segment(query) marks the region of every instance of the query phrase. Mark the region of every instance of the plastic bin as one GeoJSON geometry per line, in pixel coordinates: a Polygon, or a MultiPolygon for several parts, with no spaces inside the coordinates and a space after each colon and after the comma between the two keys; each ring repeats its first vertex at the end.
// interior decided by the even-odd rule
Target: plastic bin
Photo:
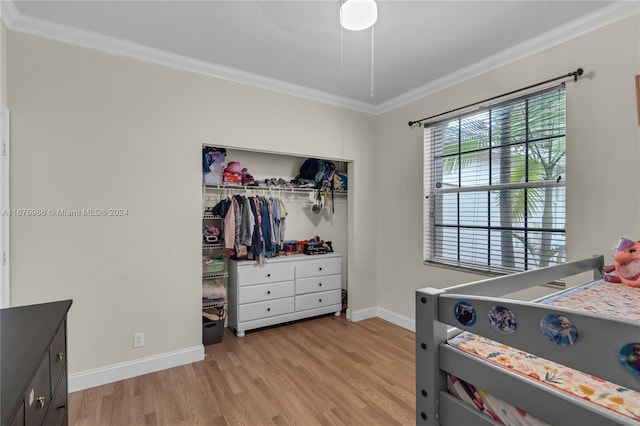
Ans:
{"type": "Polygon", "coordinates": [[[224,320],[214,321],[209,321],[203,318],[203,343],[205,346],[222,342],[223,338],[224,330],[224,320]]]}
{"type": "Polygon", "coordinates": [[[212,273],[219,273],[224,271],[225,264],[223,259],[211,259],[203,256],[203,273],[204,275],[212,273]]]}

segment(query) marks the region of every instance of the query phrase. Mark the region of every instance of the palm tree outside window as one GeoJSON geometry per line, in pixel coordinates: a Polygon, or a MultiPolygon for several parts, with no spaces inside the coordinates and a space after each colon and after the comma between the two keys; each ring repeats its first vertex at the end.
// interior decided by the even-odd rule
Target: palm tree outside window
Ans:
{"type": "Polygon", "coordinates": [[[424,151],[424,260],[428,263],[435,263],[487,272],[510,272],[527,270],[564,263],[566,259],[565,246],[565,195],[566,191],[565,96],[564,84],[492,106],[430,124],[425,127],[424,151]]]}

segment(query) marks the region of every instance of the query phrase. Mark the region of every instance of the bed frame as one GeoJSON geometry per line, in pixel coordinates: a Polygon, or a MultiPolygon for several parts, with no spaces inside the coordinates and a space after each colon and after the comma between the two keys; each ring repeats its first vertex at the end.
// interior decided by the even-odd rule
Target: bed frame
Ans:
{"type": "Polygon", "coordinates": [[[443,289],[425,288],[416,291],[416,425],[422,426],[499,425],[488,416],[458,399],[447,391],[447,372],[478,387],[552,425],[602,425],[640,424],[603,408],[574,397],[472,356],[447,344],[447,339],[465,330],[587,373],[640,392],[640,380],[629,373],[618,360],[619,349],[628,343],[640,341],[640,325],[630,320],[595,315],[588,312],[497,297],[592,270],[594,281],[603,277],[604,256],[597,256],[583,260],[479,281],[443,289]],[[539,329],[540,318],[551,313],[568,315],[580,333],[580,339],[572,346],[551,345],[539,329]],[[518,324],[516,332],[509,334],[498,333],[489,323],[487,314],[490,308],[499,304],[516,313],[518,324]],[[454,306],[461,301],[471,303],[476,309],[478,319],[472,327],[461,326],[454,314],[454,306]]]}

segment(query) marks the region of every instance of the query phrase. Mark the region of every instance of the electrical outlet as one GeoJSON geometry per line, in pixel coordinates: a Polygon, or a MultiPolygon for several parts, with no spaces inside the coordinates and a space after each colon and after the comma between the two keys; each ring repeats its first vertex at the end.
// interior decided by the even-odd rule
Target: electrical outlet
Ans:
{"type": "Polygon", "coordinates": [[[133,333],[133,347],[135,348],[144,346],[144,332],[133,333]]]}

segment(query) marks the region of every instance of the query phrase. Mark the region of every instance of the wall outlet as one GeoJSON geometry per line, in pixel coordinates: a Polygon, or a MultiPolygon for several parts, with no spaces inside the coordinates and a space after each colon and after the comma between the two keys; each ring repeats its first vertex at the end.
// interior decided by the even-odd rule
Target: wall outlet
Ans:
{"type": "Polygon", "coordinates": [[[144,332],[133,333],[133,347],[135,348],[144,346],[144,332]]]}

